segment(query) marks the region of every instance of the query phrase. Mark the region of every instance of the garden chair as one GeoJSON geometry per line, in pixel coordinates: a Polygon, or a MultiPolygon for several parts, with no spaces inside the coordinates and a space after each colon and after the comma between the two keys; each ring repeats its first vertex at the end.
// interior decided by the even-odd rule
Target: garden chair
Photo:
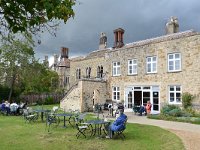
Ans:
{"type": "Polygon", "coordinates": [[[125,128],[123,130],[115,131],[114,132],[115,137],[117,138],[118,137],[122,138],[123,141],[125,137],[125,135],[123,133],[126,128],[127,120],[127,118],[124,122],[124,126],[125,128]]]}
{"type": "Polygon", "coordinates": [[[25,121],[26,122],[30,122],[28,123],[32,122],[35,122],[38,118],[38,113],[34,113],[32,109],[33,108],[29,108],[27,109],[23,109],[23,114],[25,121]]]}
{"type": "Polygon", "coordinates": [[[86,131],[90,130],[89,125],[90,124],[85,123],[85,116],[88,114],[86,113],[83,113],[79,114],[74,117],[75,125],[75,126],[78,131],[76,135],[77,139],[78,139],[80,135],[83,135],[86,139],[86,131]]]}
{"type": "Polygon", "coordinates": [[[59,117],[56,117],[54,113],[50,113],[47,115],[46,124],[46,129],[48,126],[48,132],[50,132],[50,127],[53,125],[56,127],[59,125],[60,121],[59,117]]]}
{"type": "Polygon", "coordinates": [[[133,105],[133,111],[136,115],[136,113],[140,113],[139,110],[140,110],[140,106],[138,105],[133,105]]]}

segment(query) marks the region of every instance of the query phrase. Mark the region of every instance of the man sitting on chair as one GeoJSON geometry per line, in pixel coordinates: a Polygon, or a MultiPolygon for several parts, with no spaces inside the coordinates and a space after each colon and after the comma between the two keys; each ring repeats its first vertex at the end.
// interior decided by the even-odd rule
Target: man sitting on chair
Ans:
{"type": "Polygon", "coordinates": [[[125,129],[124,122],[126,121],[127,117],[124,113],[124,109],[119,109],[119,117],[109,126],[108,127],[107,131],[108,129],[108,136],[105,137],[108,138],[112,138],[114,134],[115,131],[120,131],[125,129]]]}

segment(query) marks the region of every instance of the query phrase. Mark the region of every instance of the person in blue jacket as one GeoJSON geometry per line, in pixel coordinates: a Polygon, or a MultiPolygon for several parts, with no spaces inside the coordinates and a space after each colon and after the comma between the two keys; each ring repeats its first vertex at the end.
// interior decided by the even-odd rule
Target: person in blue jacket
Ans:
{"type": "Polygon", "coordinates": [[[114,131],[120,131],[125,129],[124,122],[126,121],[127,117],[124,113],[124,109],[119,109],[119,113],[120,113],[119,117],[108,127],[108,136],[105,137],[108,138],[112,138],[114,134],[114,131]]]}

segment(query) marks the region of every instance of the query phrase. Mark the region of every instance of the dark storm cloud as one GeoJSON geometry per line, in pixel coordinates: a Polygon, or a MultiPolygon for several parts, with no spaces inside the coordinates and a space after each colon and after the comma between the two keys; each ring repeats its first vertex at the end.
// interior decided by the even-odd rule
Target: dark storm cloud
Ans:
{"type": "Polygon", "coordinates": [[[123,28],[125,30],[124,41],[126,43],[147,39],[149,38],[163,35],[165,32],[165,24],[170,17],[171,16],[177,16],[179,20],[180,30],[181,31],[192,29],[199,31],[200,21],[200,13],[199,9],[200,5],[200,0],[122,0],[78,0],[81,4],[75,6],[75,18],[68,21],[67,24],[61,24],[61,25],[56,37],[52,37],[47,33],[43,34],[41,39],[42,43],[36,49],[36,56],[42,59],[44,55],[60,54],[60,47],[64,46],[70,49],[69,56],[77,56],[84,55],[94,50],[98,49],[98,47],[100,32],[106,32],[108,39],[108,47],[112,47],[114,38],[113,30],[119,27],[123,28]]]}

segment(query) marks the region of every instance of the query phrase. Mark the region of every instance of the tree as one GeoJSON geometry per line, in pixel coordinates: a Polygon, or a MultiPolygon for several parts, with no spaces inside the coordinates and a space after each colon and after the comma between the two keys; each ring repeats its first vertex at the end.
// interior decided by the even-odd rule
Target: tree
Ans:
{"type": "Polygon", "coordinates": [[[58,24],[57,20],[63,20],[65,24],[66,23],[68,19],[74,16],[74,12],[72,8],[75,4],[75,0],[0,0],[0,18],[1,34],[3,29],[11,32],[13,33],[17,33],[18,31],[22,32],[26,32],[26,31],[30,32],[34,34],[40,31],[46,30],[50,31],[53,27],[55,29],[58,24]]]}
{"type": "Polygon", "coordinates": [[[25,41],[15,40],[13,38],[12,43],[9,42],[5,43],[4,42],[0,48],[1,53],[0,58],[2,69],[1,67],[1,72],[3,72],[3,81],[6,82],[7,85],[9,85],[10,91],[8,100],[10,101],[13,91],[13,89],[16,83],[20,83],[20,77],[21,73],[26,66],[31,62],[34,57],[34,53],[33,49],[30,45],[30,43],[29,41],[25,41]]]}
{"type": "Polygon", "coordinates": [[[29,66],[24,69],[23,74],[23,90],[24,88],[23,94],[41,93],[47,92],[51,92],[55,91],[58,87],[58,74],[55,72],[48,69],[45,65],[40,63],[37,61],[33,61],[29,66]]]}

